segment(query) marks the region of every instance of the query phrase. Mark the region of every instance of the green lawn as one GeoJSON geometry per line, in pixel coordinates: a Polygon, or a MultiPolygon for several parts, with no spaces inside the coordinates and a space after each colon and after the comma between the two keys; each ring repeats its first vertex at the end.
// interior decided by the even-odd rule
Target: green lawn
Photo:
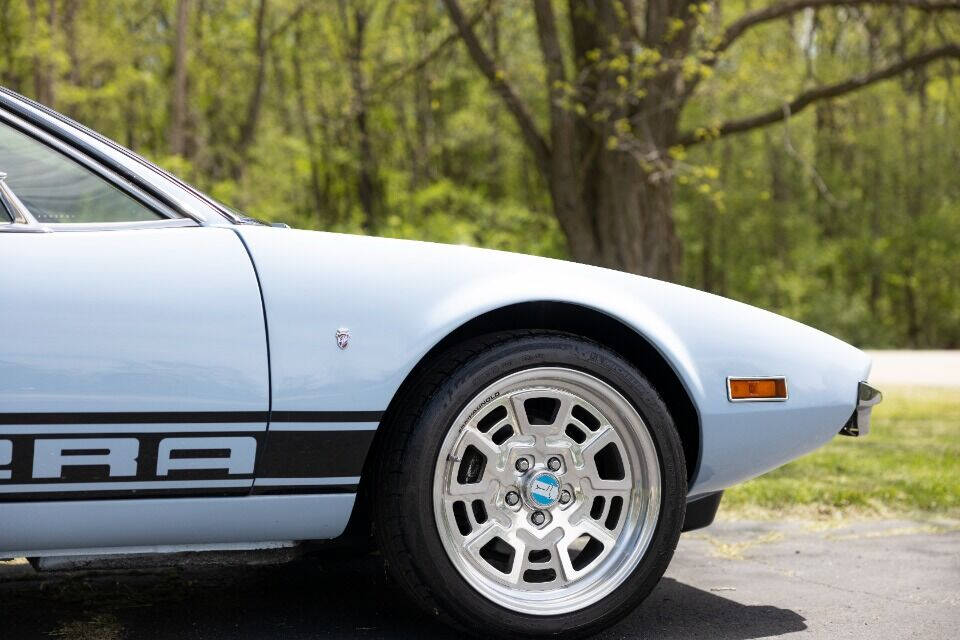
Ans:
{"type": "Polygon", "coordinates": [[[724,497],[721,513],[734,516],[815,515],[945,516],[951,518],[960,518],[960,389],[893,388],[884,390],[884,402],[874,409],[870,434],[864,438],[837,437],[825,447],[770,473],[729,490],[724,497]]]}

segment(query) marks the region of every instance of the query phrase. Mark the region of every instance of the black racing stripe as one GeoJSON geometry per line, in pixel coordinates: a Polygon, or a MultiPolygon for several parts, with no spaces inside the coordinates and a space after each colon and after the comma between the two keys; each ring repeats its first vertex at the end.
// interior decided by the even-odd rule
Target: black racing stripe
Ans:
{"type": "Polygon", "coordinates": [[[44,413],[0,413],[0,425],[57,424],[153,424],[196,423],[244,423],[267,422],[269,413],[265,411],[227,411],[203,412],[96,412],[44,413]]]}
{"type": "Polygon", "coordinates": [[[271,422],[378,422],[383,418],[384,411],[272,411],[271,416],[271,422]]]}
{"type": "MultiPolygon", "coordinates": [[[[192,469],[171,469],[161,477],[157,475],[160,442],[168,438],[183,439],[195,442],[197,438],[254,438],[257,450],[263,447],[267,436],[266,432],[205,432],[199,427],[195,432],[120,434],[103,433],[57,434],[1,434],[0,439],[11,442],[13,454],[11,463],[1,468],[12,471],[10,479],[2,480],[0,484],[20,484],[60,482],[81,482],[179,480],[211,480],[238,478],[252,478],[253,474],[228,473],[228,469],[216,467],[216,463],[210,464],[214,468],[192,469]],[[69,458],[104,447],[97,445],[108,439],[136,440],[137,444],[136,475],[110,478],[108,465],[87,465],[71,464],[69,458]],[[76,443],[63,451],[66,461],[58,478],[34,478],[34,468],[36,442],[67,439],[76,443]]],[[[170,460],[179,460],[199,457],[215,459],[223,458],[224,449],[216,449],[215,455],[202,455],[208,447],[201,449],[178,448],[170,452],[170,460]]],[[[0,491],[0,502],[4,499],[0,491]]]]}
{"type": "Polygon", "coordinates": [[[274,431],[268,433],[268,445],[258,464],[257,478],[340,477],[361,476],[366,457],[376,431],[274,431]]]}
{"type": "Polygon", "coordinates": [[[198,411],[196,412],[67,412],[45,413],[0,413],[0,425],[61,424],[166,424],[189,423],[251,423],[271,421],[278,422],[379,422],[383,415],[383,411],[275,411],[271,414],[265,411],[198,411]]]}

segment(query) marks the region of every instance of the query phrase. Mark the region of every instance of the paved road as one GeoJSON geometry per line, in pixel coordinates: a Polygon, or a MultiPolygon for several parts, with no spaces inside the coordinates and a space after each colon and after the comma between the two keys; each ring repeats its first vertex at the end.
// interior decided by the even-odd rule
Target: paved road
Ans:
{"type": "MultiPolygon", "coordinates": [[[[715,640],[745,640],[757,638],[955,638],[960,624],[960,522],[866,521],[840,527],[811,522],[771,523],[722,523],[684,536],[667,576],[643,605],[601,638],[699,638],[715,640]]],[[[81,640],[158,639],[453,638],[451,633],[411,609],[384,577],[374,557],[352,562],[328,556],[268,566],[220,567],[89,573],[35,574],[26,564],[0,564],[0,639],[58,638],[81,640]]]]}
{"type": "Polygon", "coordinates": [[[882,388],[885,385],[960,387],[960,350],[950,351],[910,351],[883,350],[867,352],[873,357],[873,367],[869,379],[882,388]]]}

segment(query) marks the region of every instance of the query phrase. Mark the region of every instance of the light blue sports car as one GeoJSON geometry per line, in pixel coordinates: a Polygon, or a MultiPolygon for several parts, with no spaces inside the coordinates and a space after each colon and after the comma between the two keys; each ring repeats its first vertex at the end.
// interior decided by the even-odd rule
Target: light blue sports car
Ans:
{"type": "Polygon", "coordinates": [[[589,266],[479,249],[276,228],[237,214],[118,145],[36,103],[4,90],[0,94],[0,307],[5,328],[0,357],[0,558],[262,547],[354,536],[374,539],[392,576],[426,611],[458,627],[492,636],[588,634],[619,619],[647,596],[667,567],[681,532],[710,524],[725,488],[768,471],[827,442],[837,434],[864,435],[879,393],[865,384],[871,363],[863,352],[818,331],[756,308],[679,286],[589,266]]]}

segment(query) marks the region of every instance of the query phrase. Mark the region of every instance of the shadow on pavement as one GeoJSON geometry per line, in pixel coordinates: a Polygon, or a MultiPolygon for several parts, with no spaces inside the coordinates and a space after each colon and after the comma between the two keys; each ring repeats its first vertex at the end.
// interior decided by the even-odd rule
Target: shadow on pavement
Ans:
{"type": "Polygon", "coordinates": [[[713,593],[665,577],[643,604],[618,625],[599,637],[612,639],[625,637],[671,639],[749,640],[756,638],[773,637],[805,630],[807,626],[804,618],[792,610],[762,605],[744,605],[713,593]]]}
{"type": "MultiPolygon", "coordinates": [[[[387,580],[376,558],[341,560],[327,556],[295,560],[286,564],[248,567],[224,566],[139,571],[45,574],[29,574],[13,580],[0,573],[0,637],[5,639],[56,638],[83,640],[157,639],[390,638],[460,638],[413,608],[387,580]]],[[[708,638],[720,640],[740,640],[785,634],[805,629],[804,619],[793,611],[766,606],[747,606],[668,578],[663,580],[643,605],[601,638],[708,638]]]]}

